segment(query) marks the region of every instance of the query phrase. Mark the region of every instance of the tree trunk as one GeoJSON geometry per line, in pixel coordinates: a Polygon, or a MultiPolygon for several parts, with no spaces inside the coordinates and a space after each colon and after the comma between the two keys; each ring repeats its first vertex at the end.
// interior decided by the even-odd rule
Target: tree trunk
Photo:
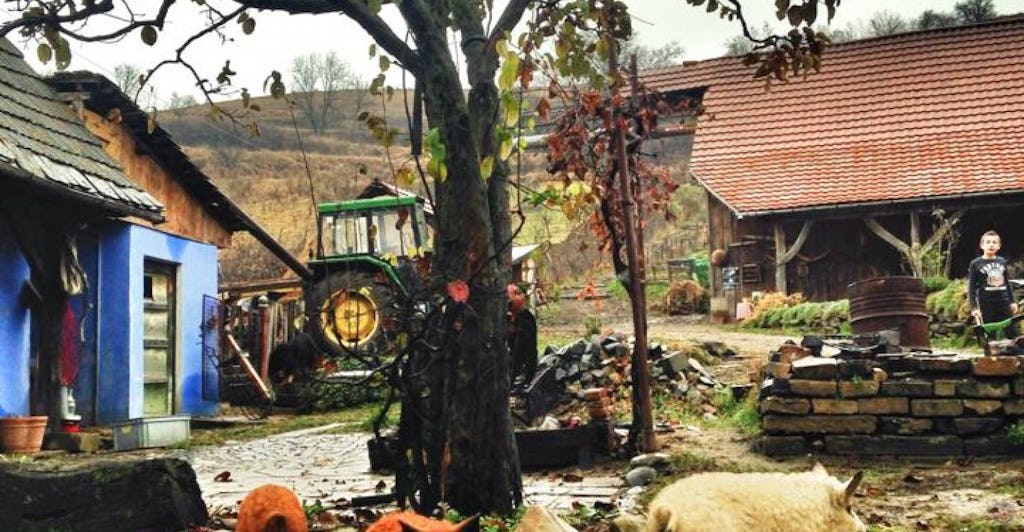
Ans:
{"type": "MultiPolygon", "coordinates": [[[[508,406],[509,382],[505,288],[509,280],[510,239],[506,175],[499,164],[497,174],[486,181],[479,173],[482,154],[494,154],[494,125],[499,99],[493,80],[498,61],[488,59],[481,41],[469,39],[463,48],[470,73],[471,91],[467,102],[443,32],[432,31],[411,5],[403,3],[399,5],[416,38],[424,69],[418,79],[424,90],[424,102],[429,128],[439,128],[447,153],[448,180],[436,182],[434,195],[437,227],[433,273],[444,281],[465,280],[471,289],[467,306],[453,305],[446,312],[445,328],[455,338],[444,345],[441,355],[443,374],[432,380],[430,398],[443,397],[444,405],[439,405],[441,440],[437,449],[441,459],[438,483],[446,500],[464,515],[479,512],[510,513],[522,500],[521,478],[511,416],[508,406]]],[[[463,27],[463,32],[470,33],[475,29],[463,27]]]]}
{"type": "Polygon", "coordinates": [[[0,514],[0,530],[182,530],[194,525],[205,525],[208,519],[206,508],[193,470],[187,462],[175,458],[139,461],[104,461],[60,471],[50,466],[44,471],[35,468],[32,464],[0,463],[0,501],[4,510],[0,514]]]}

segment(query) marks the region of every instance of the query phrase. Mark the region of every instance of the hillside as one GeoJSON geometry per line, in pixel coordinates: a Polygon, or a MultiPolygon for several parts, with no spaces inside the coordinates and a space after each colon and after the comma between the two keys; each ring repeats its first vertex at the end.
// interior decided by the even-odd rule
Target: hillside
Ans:
{"type": "MultiPolygon", "coordinates": [[[[405,132],[407,120],[399,92],[383,105],[379,98],[350,91],[341,93],[335,105],[338,111],[323,134],[315,134],[298,106],[290,111],[287,102],[266,97],[251,100],[261,109],[249,117],[259,123],[260,135],[253,138],[245,128],[236,128],[227,120],[213,120],[206,106],[163,111],[157,116],[162,127],[169,131],[195,163],[230,197],[286,247],[302,259],[307,258],[315,233],[315,211],[309,184],[317,202],[352,198],[375,177],[388,180],[391,175],[386,152],[355,117],[364,110],[387,118],[389,126],[405,132]],[[308,180],[299,137],[311,172],[308,180]]],[[[516,239],[517,243],[551,243],[543,250],[546,280],[557,281],[589,275],[585,272],[596,266],[599,278],[609,275],[602,253],[590,241],[589,229],[566,219],[560,210],[522,205],[526,220],[516,239]]],[[[675,210],[679,220],[670,226],[652,216],[647,241],[652,265],[702,245],[694,225],[703,218],[705,202],[699,189],[683,186],[679,193],[680,200],[675,210]]],[[[251,237],[236,234],[234,245],[223,253],[222,281],[275,278],[285,274],[285,269],[251,237]]],[[[548,178],[543,152],[525,154],[518,181],[528,190],[542,188],[548,178]]],[[[689,149],[686,139],[651,142],[644,151],[653,155],[668,154],[658,161],[669,165],[677,181],[683,181],[684,167],[673,154],[689,149]]],[[[400,136],[390,154],[392,164],[399,165],[408,159],[408,140],[400,136]]],[[[241,110],[241,102],[228,102],[224,108],[234,111],[241,110]]],[[[512,192],[512,207],[524,195],[512,192]]],[[[513,216],[513,231],[519,222],[513,216]]]]}

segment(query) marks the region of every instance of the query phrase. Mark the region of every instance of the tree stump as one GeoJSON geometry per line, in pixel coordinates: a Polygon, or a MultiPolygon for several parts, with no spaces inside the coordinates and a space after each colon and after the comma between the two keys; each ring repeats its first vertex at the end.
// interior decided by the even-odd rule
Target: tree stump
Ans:
{"type": "Polygon", "coordinates": [[[83,466],[53,466],[49,464],[32,463],[26,464],[0,463],[0,530],[180,530],[193,525],[206,525],[208,515],[194,471],[186,461],[176,459],[93,461],[83,466]]]}

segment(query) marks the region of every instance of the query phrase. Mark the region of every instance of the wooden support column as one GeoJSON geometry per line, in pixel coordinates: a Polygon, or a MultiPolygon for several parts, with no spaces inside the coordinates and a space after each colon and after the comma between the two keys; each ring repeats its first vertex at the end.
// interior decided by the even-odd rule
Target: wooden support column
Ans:
{"type": "Polygon", "coordinates": [[[956,225],[964,214],[964,210],[959,210],[949,217],[942,220],[939,226],[924,244],[920,243],[920,229],[919,214],[915,212],[910,213],[910,244],[906,243],[886,229],[872,217],[866,217],[865,222],[868,228],[878,236],[898,250],[906,259],[910,265],[913,277],[924,277],[923,264],[924,255],[940,244],[945,235],[956,225]]]}
{"type": "Polygon", "coordinates": [[[811,228],[814,222],[806,219],[792,247],[786,250],[786,235],[781,221],[773,224],[776,255],[775,265],[776,269],[776,275],[775,288],[778,293],[788,293],[787,279],[786,274],[786,266],[799,252],[805,242],[811,228]]]}

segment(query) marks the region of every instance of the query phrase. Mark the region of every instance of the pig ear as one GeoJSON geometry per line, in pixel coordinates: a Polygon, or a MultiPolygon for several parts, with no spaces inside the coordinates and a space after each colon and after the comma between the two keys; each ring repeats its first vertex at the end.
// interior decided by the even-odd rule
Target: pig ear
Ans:
{"type": "Polygon", "coordinates": [[[820,462],[817,461],[816,460],[811,472],[827,475],[827,471],[823,465],[820,462]]]}
{"type": "Polygon", "coordinates": [[[848,506],[857,488],[861,482],[863,478],[863,471],[857,471],[851,479],[847,482],[845,487],[844,494],[845,501],[848,506]]]}

